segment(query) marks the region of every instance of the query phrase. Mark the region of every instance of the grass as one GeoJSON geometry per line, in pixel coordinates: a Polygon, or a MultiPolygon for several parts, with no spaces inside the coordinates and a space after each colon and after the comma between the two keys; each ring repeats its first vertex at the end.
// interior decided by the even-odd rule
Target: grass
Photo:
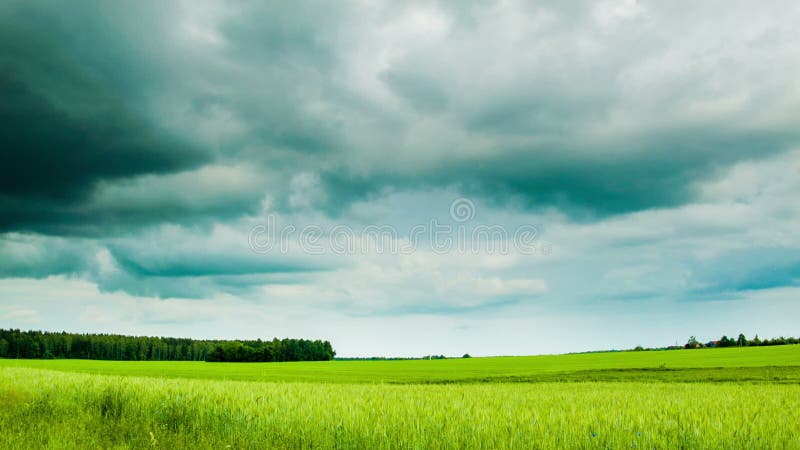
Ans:
{"type": "Polygon", "coordinates": [[[560,448],[800,448],[800,425],[793,413],[800,408],[800,385],[683,384],[679,383],[559,383],[467,385],[410,385],[271,383],[159,379],[71,374],[29,369],[7,369],[0,372],[0,447],[12,448],[248,448],[560,448]]]}
{"type": "Polygon", "coordinates": [[[795,416],[800,407],[800,346],[657,352],[600,353],[554,356],[417,361],[337,361],[321,363],[225,364],[133,362],[0,360],[0,448],[421,448],[800,448],[800,423],[795,416]]]}

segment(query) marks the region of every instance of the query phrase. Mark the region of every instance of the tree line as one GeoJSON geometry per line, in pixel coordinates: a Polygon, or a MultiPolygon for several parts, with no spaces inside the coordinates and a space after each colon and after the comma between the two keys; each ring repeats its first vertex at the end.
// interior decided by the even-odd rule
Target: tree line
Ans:
{"type": "Polygon", "coordinates": [[[81,334],[62,332],[22,331],[18,329],[0,329],[0,358],[51,359],[81,359],[142,361],[268,362],[301,361],[322,361],[334,359],[335,353],[329,341],[299,339],[247,340],[198,340],[183,338],[132,336],[106,334],[81,334]]]}
{"type": "Polygon", "coordinates": [[[704,343],[698,341],[694,335],[690,337],[684,347],[688,349],[711,347],[726,347],[763,346],[786,345],[791,344],[796,344],[800,343],[800,339],[795,337],[781,337],[769,339],[760,339],[757,334],[753,339],[747,339],[743,333],[740,333],[737,338],[730,338],[725,334],[718,340],[714,340],[704,343]]]}
{"type": "Polygon", "coordinates": [[[275,339],[271,341],[228,341],[215,346],[204,359],[209,362],[271,362],[294,361],[326,361],[334,359],[335,353],[329,341],[295,339],[275,339]]]}

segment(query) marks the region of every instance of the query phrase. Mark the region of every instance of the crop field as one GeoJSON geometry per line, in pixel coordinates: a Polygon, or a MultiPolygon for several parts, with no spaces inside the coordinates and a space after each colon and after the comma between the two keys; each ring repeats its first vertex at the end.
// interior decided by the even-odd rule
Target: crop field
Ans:
{"type": "Polygon", "coordinates": [[[549,356],[457,359],[424,361],[341,361],[294,363],[252,363],[132,362],[58,360],[0,360],[0,448],[505,448],[800,448],[800,345],[770,347],[640,352],[618,352],[549,356]]]}

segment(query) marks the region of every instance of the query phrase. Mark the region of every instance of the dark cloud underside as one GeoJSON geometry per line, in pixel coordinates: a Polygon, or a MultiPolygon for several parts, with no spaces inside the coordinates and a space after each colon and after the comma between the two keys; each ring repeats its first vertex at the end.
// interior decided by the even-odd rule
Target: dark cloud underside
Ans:
{"type": "Polygon", "coordinates": [[[7,5],[2,10],[0,38],[0,203],[0,230],[38,230],[57,229],[60,222],[82,223],[89,226],[103,217],[84,217],[80,212],[97,182],[128,178],[146,174],[166,174],[198,167],[210,161],[210,152],[166,130],[144,112],[140,95],[146,93],[139,88],[150,81],[135,79],[146,72],[135,68],[135,54],[128,45],[119,45],[120,36],[111,39],[113,30],[103,26],[101,20],[85,11],[59,19],[62,14],[33,4],[30,8],[7,5]]]}

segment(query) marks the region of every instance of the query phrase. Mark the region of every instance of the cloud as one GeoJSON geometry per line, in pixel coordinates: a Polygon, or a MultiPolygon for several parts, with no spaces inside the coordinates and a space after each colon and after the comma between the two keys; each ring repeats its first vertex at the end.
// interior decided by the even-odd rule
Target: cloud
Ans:
{"type": "Polygon", "coordinates": [[[487,335],[505,326],[523,338],[531,318],[554,334],[562,323],[583,330],[602,329],[609,340],[620,329],[678,328],[686,318],[676,309],[707,313],[711,303],[765,301],[785,308],[797,281],[799,167],[798,9],[789,1],[756,6],[742,2],[709,2],[689,9],[669,3],[614,1],[544,4],[520,2],[242,4],[233,8],[206,1],[125,4],[9,2],[0,6],[0,298],[39,310],[44,324],[57,323],[44,309],[21,304],[37,296],[34,282],[49,299],[91,297],[82,305],[86,320],[125,328],[137,321],[148,330],[185,321],[239,327],[249,317],[283,330],[281,321],[304,316],[322,318],[307,327],[295,319],[294,330],[314,331],[342,323],[365,330],[383,330],[359,320],[377,319],[386,329],[406,331],[418,321],[456,335],[471,328],[487,335]],[[394,227],[400,234],[434,219],[450,225],[450,202],[464,196],[478,207],[471,225],[497,225],[509,230],[534,223],[542,229],[552,255],[435,253],[423,248],[409,255],[309,255],[294,241],[284,253],[256,254],[248,246],[249,231],[276,216],[278,225],[363,228],[368,225],[394,227]],[[179,313],[194,303],[208,309],[196,316],[179,313]],[[215,313],[235,312],[242,321],[215,320],[215,313]],[[125,305],[121,314],[102,301],[125,305]],[[151,312],[126,319],[141,306],[151,312]]]}
{"type": "Polygon", "coordinates": [[[285,253],[277,251],[265,255],[253,252],[249,247],[246,231],[217,226],[209,230],[169,226],[130,238],[107,240],[64,238],[22,234],[7,234],[0,239],[0,278],[45,278],[58,275],[83,278],[95,282],[101,290],[110,292],[121,291],[143,296],[166,298],[206,298],[220,292],[234,293],[245,297],[252,296],[256,288],[275,283],[295,283],[303,279],[304,274],[330,270],[347,264],[328,258],[313,258],[293,250],[285,253]]]}
{"type": "Polygon", "coordinates": [[[4,235],[0,239],[0,278],[25,277],[41,279],[53,275],[60,275],[79,274],[88,268],[89,259],[87,248],[87,243],[74,241],[61,238],[47,238],[34,235],[28,235],[12,233],[4,235]]]}
{"type": "Polygon", "coordinates": [[[114,180],[145,174],[161,174],[191,169],[209,161],[208,149],[197,146],[160,125],[142,109],[139,86],[147,83],[133,80],[140,75],[133,67],[134,60],[120,61],[120,55],[133,56],[123,48],[130,44],[96,35],[101,19],[85,11],[74,11],[69,20],[61,21],[55,18],[65,16],[33,6],[4,5],[0,20],[2,24],[0,71],[0,94],[4,98],[0,110],[0,215],[0,231],[56,231],[60,222],[89,222],[96,218],[81,215],[80,210],[96,183],[105,180],[114,180]]]}
{"type": "Polygon", "coordinates": [[[699,292],[709,294],[723,294],[733,292],[769,289],[796,286],[800,283],[800,249],[780,248],[749,248],[726,253],[710,261],[706,261],[697,268],[694,282],[699,292]]]}
{"type": "Polygon", "coordinates": [[[315,174],[306,172],[302,172],[291,177],[290,184],[290,190],[288,200],[289,207],[296,209],[309,208],[313,205],[320,203],[325,200],[326,194],[321,188],[319,177],[315,174]]]}
{"type": "MultiPolygon", "coordinates": [[[[157,16],[146,6],[123,11],[107,4],[102,19],[86,8],[62,23],[53,21],[58,9],[22,4],[6,7],[6,125],[7,144],[2,206],[4,229],[61,233],[53,222],[70,222],[75,227],[118,217],[114,210],[84,212],[81,198],[100,181],[103,187],[125,178],[190,171],[202,165],[242,166],[271,173],[270,191],[278,206],[289,209],[299,206],[294,177],[301,173],[316,174],[321,195],[316,206],[335,216],[352,203],[386,191],[456,187],[469,194],[527,209],[555,207],[576,218],[591,218],[690,203],[699,196],[696,187],[737,163],[786,151],[800,142],[794,121],[800,107],[794,50],[798,37],[792,8],[776,16],[771,9],[737,4],[721,9],[707,5],[694,12],[652,3],[606,3],[576,7],[493,2],[457,5],[358,5],[346,3],[315,8],[245,5],[236,11],[221,11],[211,4],[171,5],[157,16]],[[120,30],[106,40],[105,20],[120,30]],[[41,215],[41,208],[59,212],[53,220],[41,215]],[[736,18],[751,17],[744,31],[736,18]]],[[[199,208],[199,213],[214,218],[252,212],[260,200],[240,191],[227,208],[199,208]]],[[[151,217],[141,213],[137,224],[179,221],[179,217],[159,211],[151,217]]],[[[195,170],[198,182],[215,183],[213,170],[195,170]]]]}
{"type": "Polygon", "coordinates": [[[24,81],[13,79],[7,72],[0,82],[0,87],[4,100],[0,113],[4,151],[0,187],[6,195],[52,199],[67,198],[84,193],[95,181],[105,178],[118,178],[145,173],[167,172],[196,165],[203,160],[203,155],[162,134],[121,110],[115,111],[112,106],[89,117],[71,117],[69,113],[60,111],[40,95],[34,93],[24,81]]]}
{"type": "Polygon", "coordinates": [[[639,5],[637,14],[611,10],[602,20],[549,6],[489,5],[471,8],[449,32],[413,40],[396,52],[391,51],[406,30],[398,25],[421,13],[412,5],[371,30],[386,50],[378,76],[390,94],[368,84],[370,96],[385,105],[383,113],[369,121],[351,120],[350,125],[370,124],[334,173],[323,171],[322,176],[342,198],[378,192],[387,186],[403,189],[455,185],[475,195],[486,195],[494,201],[513,199],[527,208],[555,206],[571,214],[596,217],[688,203],[697,197],[696,185],[724,173],[725,168],[737,162],[785,151],[799,142],[791,118],[798,109],[798,93],[788,74],[797,72],[796,64],[777,74],[757,61],[777,60],[789,64],[796,34],[787,22],[770,20],[760,14],[745,34],[735,24],[735,11],[722,11],[725,18],[709,38],[704,17],[651,4],[639,5]],[[682,27],[688,21],[696,24],[668,41],[662,32],[682,27]],[[763,104],[771,104],[769,119],[752,115],[763,104]],[[751,43],[768,37],[773,45],[768,50],[751,43]],[[747,66],[747,75],[728,69],[747,66]],[[389,161],[378,148],[397,155],[389,161]]]}

